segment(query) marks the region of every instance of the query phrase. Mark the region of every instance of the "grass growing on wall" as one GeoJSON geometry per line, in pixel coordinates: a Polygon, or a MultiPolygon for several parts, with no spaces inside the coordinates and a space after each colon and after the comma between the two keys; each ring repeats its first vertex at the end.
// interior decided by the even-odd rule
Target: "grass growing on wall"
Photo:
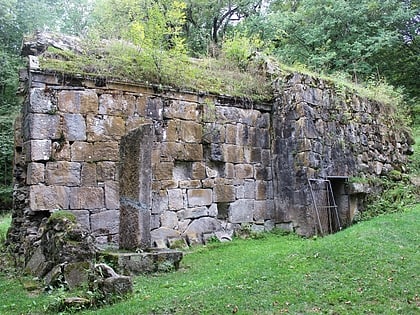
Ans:
{"type": "MultiPolygon", "coordinates": [[[[270,234],[251,240],[236,240],[230,243],[215,243],[194,249],[182,260],[180,270],[176,272],[135,277],[135,293],[126,300],[97,310],[83,311],[78,314],[272,314],[415,314],[419,308],[418,262],[420,258],[419,237],[419,226],[420,204],[402,213],[385,215],[353,226],[339,233],[322,238],[305,239],[292,235],[285,236],[270,234]]],[[[1,314],[45,314],[48,306],[56,301],[57,296],[40,293],[34,295],[22,289],[22,284],[0,272],[1,314]]]]}

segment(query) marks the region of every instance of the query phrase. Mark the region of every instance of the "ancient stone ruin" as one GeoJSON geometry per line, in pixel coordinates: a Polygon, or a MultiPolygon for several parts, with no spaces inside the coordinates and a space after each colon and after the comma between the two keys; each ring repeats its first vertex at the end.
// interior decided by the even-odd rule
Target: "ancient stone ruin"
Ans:
{"type": "MultiPolygon", "coordinates": [[[[235,230],[247,228],[260,231],[282,228],[307,236],[334,232],[350,224],[368,187],[351,181],[352,177],[372,177],[386,174],[394,170],[403,171],[407,153],[411,153],[411,137],[395,124],[391,107],[357,95],[354,91],[337,91],[333,83],[306,75],[296,73],[280,76],[274,83],[273,101],[267,104],[227,96],[176,90],[148,85],[52,72],[37,67],[36,56],[29,56],[30,66],[21,73],[24,100],[21,115],[16,124],[15,151],[15,180],[13,222],[8,241],[21,251],[35,239],[42,221],[58,210],[68,210],[76,216],[79,223],[92,233],[98,246],[117,246],[128,250],[169,247],[177,242],[201,243],[212,237],[229,238],[235,230]]],[[[27,49],[28,54],[39,54],[39,49],[27,49]]]]}

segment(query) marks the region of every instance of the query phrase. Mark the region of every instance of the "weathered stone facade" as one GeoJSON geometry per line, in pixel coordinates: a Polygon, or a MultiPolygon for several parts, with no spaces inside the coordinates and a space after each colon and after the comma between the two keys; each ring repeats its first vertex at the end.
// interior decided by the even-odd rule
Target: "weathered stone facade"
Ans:
{"type": "MultiPolygon", "coordinates": [[[[79,223],[90,230],[98,244],[117,244],[124,234],[123,247],[168,246],[172,240],[184,239],[191,244],[202,242],[216,233],[229,233],[245,225],[259,231],[277,227],[295,230],[304,236],[318,232],[307,180],[313,178],[345,178],[353,176],[378,176],[394,169],[403,170],[411,143],[408,134],[394,129],[391,111],[384,106],[351,93],[339,96],[327,82],[297,73],[278,80],[277,95],[272,104],[263,104],[222,96],[162,89],[151,86],[50,73],[36,69],[30,69],[21,76],[26,89],[22,115],[16,125],[15,187],[13,225],[9,239],[20,244],[32,241],[42,219],[58,209],[68,210],[75,214],[79,223]]],[[[348,205],[341,210],[344,224],[351,222],[353,208],[348,205]]],[[[343,202],[349,204],[355,201],[350,198],[343,202]]],[[[347,189],[341,194],[352,196],[347,189]]]]}

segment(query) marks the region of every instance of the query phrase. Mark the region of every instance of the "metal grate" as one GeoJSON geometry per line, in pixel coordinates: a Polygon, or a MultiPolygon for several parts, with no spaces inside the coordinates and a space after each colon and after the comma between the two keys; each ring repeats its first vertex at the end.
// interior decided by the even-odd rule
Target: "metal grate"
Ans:
{"type": "Polygon", "coordinates": [[[312,200],[314,205],[316,224],[318,226],[318,230],[321,235],[331,234],[338,231],[342,228],[339,217],[337,204],[336,204],[332,187],[330,179],[308,179],[312,200]]]}

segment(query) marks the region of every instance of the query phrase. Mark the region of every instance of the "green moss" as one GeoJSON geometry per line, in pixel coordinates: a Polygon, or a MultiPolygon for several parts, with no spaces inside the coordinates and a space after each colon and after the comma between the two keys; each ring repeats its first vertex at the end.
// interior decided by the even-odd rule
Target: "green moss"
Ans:
{"type": "Polygon", "coordinates": [[[48,217],[48,222],[49,224],[53,224],[64,220],[67,220],[73,223],[76,223],[77,220],[75,215],[72,213],[68,211],[62,210],[58,210],[60,211],[53,212],[49,218],[48,217]]]}

